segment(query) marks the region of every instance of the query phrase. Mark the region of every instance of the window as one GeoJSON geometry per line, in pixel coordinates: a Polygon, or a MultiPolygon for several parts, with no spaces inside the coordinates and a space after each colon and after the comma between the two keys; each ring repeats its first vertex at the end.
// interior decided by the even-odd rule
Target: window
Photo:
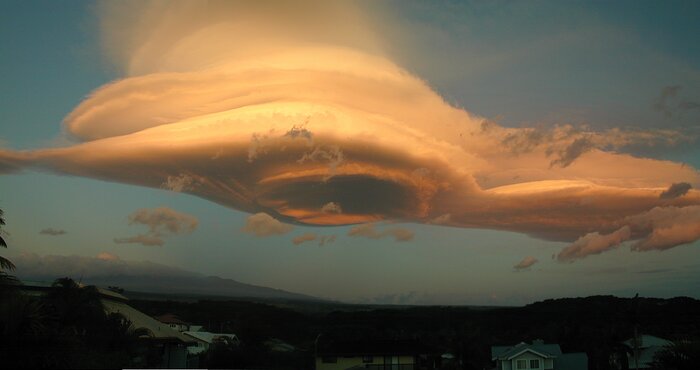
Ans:
{"type": "Polygon", "coordinates": [[[516,360],[516,369],[527,369],[527,361],[525,360],[516,360]]]}
{"type": "Polygon", "coordinates": [[[530,362],[530,369],[539,369],[540,367],[540,360],[538,359],[531,359],[530,362]]]}
{"type": "Polygon", "coordinates": [[[362,361],[364,363],[372,363],[373,361],[373,356],[363,356],[362,361]]]}
{"type": "Polygon", "coordinates": [[[322,363],[337,363],[337,357],[325,356],[327,357],[322,357],[322,363]]]}

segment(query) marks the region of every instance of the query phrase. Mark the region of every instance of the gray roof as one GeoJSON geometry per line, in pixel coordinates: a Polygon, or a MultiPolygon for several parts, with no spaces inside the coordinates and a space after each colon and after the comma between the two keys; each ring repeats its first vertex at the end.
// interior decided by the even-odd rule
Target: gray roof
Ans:
{"type": "MultiPolygon", "coordinates": [[[[638,338],[640,339],[639,348],[658,347],[668,346],[673,344],[671,341],[661,338],[649,335],[642,335],[638,338]]],[[[631,348],[635,347],[634,346],[634,338],[631,338],[623,342],[626,345],[631,348]]]]}
{"type": "Polygon", "coordinates": [[[492,359],[507,359],[524,351],[531,351],[542,355],[545,357],[559,357],[562,353],[559,344],[549,344],[539,343],[529,344],[522,342],[513,346],[495,346],[491,347],[491,355],[492,359]]]}
{"type": "Polygon", "coordinates": [[[153,338],[180,341],[186,343],[195,343],[193,339],[171,328],[166,324],[162,323],[138,310],[133,308],[124,302],[107,298],[101,299],[105,310],[109,313],[120,313],[131,322],[134,328],[144,328],[149,330],[153,338]]]}
{"type": "Polygon", "coordinates": [[[237,336],[232,333],[216,333],[200,331],[184,331],[183,334],[194,338],[210,344],[214,342],[215,339],[224,337],[233,340],[238,340],[237,336]]]}

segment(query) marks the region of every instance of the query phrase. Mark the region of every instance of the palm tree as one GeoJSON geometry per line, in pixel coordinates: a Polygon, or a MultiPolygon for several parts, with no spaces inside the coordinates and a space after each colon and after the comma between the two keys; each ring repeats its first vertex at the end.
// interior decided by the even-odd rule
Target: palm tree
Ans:
{"type": "MultiPolygon", "coordinates": [[[[14,270],[15,268],[14,264],[9,260],[1,256],[0,257],[0,268],[3,269],[10,270],[14,270]]],[[[0,246],[7,248],[7,246],[6,242],[2,236],[3,231],[2,230],[2,226],[5,225],[5,221],[3,216],[3,212],[4,213],[2,209],[0,209],[0,246]]]]}
{"type": "MultiPolygon", "coordinates": [[[[14,276],[7,274],[7,272],[1,270],[15,270],[15,265],[11,261],[1,256],[0,257],[0,286],[5,287],[16,285],[18,282],[14,276]]],[[[2,226],[6,224],[3,215],[3,211],[4,210],[0,209],[0,246],[6,248],[7,248],[7,244],[2,235],[3,233],[2,226]]]]}

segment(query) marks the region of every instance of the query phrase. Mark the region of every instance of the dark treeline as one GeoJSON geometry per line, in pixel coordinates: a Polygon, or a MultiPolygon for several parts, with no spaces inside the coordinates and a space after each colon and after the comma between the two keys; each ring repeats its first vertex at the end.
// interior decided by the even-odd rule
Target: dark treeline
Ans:
{"type": "MultiPolygon", "coordinates": [[[[450,352],[462,360],[464,369],[490,369],[490,346],[495,345],[508,345],[538,339],[560,344],[564,352],[586,352],[589,357],[589,369],[610,370],[609,358],[612,353],[620,350],[620,343],[633,336],[635,326],[642,333],[674,340],[697,340],[700,336],[700,301],[689,298],[660,299],[642,298],[633,299],[608,296],[549,300],[515,308],[474,309],[466,307],[409,307],[352,309],[313,313],[313,310],[296,310],[269,304],[240,301],[205,301],[193,302],[136,300],[131,302],[133,306],[151,315],[173,313],[190,322],[203,325],[210,331],[235,333],[250,350],[262,357],[274,356],[264,348],[265,339],[279,338],[301,349],[291,363],[311,363],[317,336],[321,343],[336,340],[391,339],[417,339],[443,353],[450,352]],[[305,354],[307,360],[297,359],[305,354]]],[[[276,366],[270,362],[265,366],[276,366]]]]}
{"type": "Polygon", "coordinates": [[[0,283],[0,360],[3,368],[118,368],[148,365],[148,359],[145,353],[139,353],[138,339],[141,332],[131,327],[131,323],[119,314],[107,314],[100,300],[100,295],[97,289],[91,286],[81,287],[70,278],[59,279],[43,294],[34,295],[22,290],[16,281],[0,283]]]}

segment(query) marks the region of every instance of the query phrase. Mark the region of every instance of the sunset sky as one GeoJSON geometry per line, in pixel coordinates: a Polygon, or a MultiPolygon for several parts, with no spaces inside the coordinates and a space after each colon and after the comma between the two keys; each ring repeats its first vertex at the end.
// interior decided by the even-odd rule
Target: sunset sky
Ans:
{"type": "MultiPolygon", "coordinates": [[[[546,298],[600,294],[700,297],[700,50],[697,46],[700,6],[697,2],[426,2],[422,1],[292,2],[92,2],[4,1],[0,5],[0,204],[5,213],[9,257],[21,271],[62,268],[51,255],[85,257],[127,264],[146,260],[191,271],[347,302],[430,304],[522,304],[546,298]]],[[[76,275],[98,274],[86,258],[76,275]]]]}

